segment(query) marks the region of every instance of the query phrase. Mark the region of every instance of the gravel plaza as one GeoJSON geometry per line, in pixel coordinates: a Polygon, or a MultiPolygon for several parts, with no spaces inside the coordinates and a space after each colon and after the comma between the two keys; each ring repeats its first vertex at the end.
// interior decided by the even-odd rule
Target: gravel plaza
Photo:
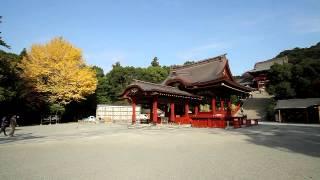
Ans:
{"type": "Polygon", "coordinates": [[[0,179],[89,179],[211,179],[286,179],[290,180],[313,179],[320,179],[320,125],[301,125],[266,123],[251,127],[236,129],[223,129],[191,128],[175,126],[139,127],[134,128],[123,125],[87,124],[68,123],[68,124],[18,127],[14,137],[6,137],[1,134],[0,139],[0,179]]]}

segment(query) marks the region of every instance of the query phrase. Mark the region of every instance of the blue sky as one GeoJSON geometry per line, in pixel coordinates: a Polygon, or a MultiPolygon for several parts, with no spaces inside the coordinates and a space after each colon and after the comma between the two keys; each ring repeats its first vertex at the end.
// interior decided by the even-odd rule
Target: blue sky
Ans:
{"type": "Polygon", "coordinates": [[[188,60],[199,60],[227,53],[233,75],[239,75],[246,71],[251,69],[256,61],[271,59],[283,50],[298,47],[307,47],[320,41],[320,0],[305,0],[301,1],[289,0],[224,1],[176,0],[147,0],[123,1],[119,0],[109,1],[80,1],[56,0],[52,1],[34,0],[2,0],[0,4],[0,14],[3,18],[0,27],[4,40],[13,48],[9,51],[19,53],[25,46],[28,50],[33,43],[44,43],[57,36],[61,36],[83,50],[84,56],[88,64],[100,66],[106,71],[110,70],[113,63],[120,61],[122,65],[147,67],[154,56],[158,57],[161,65],[181,64],[188,60]]]}

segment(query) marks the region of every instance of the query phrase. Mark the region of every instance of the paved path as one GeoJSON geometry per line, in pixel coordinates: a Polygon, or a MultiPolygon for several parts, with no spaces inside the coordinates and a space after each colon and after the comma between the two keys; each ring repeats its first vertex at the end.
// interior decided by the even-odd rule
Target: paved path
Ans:
{"type": "Polygon", "coordinates": [[[129,129],[125,126],[62,124],[62,125],[18,127],[16,137],[11,138],[0,135],[0,179],[64,179],[153,179],[181,179],[185,180],[204,179],[242,179],[246,180],[255,179],[286,179],[290,180],[313,179],[320,179],[320,127],[291,126],[272,124],[265,124],[248,128],[223,130],[219,129],[169,128],[161,128],[149,127],[134,129],[129,129]]]}

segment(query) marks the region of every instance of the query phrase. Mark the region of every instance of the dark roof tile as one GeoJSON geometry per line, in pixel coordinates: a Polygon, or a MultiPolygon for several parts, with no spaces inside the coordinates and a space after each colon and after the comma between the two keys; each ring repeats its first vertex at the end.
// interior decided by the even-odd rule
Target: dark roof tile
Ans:
{"type": "Polygon", "coordinates": [[[311,106],[318,105],[320,105],[320,98],[307,98],[305,99],[292,99],[282,100],[278,100],[276,105],[274,109],[294,109],[303,108],[307,108],[311,106]]]}
{"type": "Polygon", "coordinates": [[[288,63],[288,59],[286,55],[285,57],[276,58],[265,61],[260,62],[256,63],[253,70],[249,71],[249,73],[252,72],[266,71],[270,69],[272,65],[277,64],[282,64],[280,65],[287,63],[288,63]]]}
{"type": "Polygon", "coordinates": [[[195,97],[201,97],[187,92],[185,91],[179,90],[178,88],[170,86],[166,86],[166,85],[152,83],[138,80],[134,80],[126,89],[129,89],[133,87],[137,87],[146,92],[154,92],[165,93],[169,94],[186,96],[195,97]]]}
{"type": "Polygon", "coordinates": [[[178,67],[172,69],[168,77],[162,84],[166,84],[171,81],[176,80],[180,80],[184,82],[182,83],[188,84],[192,84],[197,83],[206,82],[218,79],[223,77],[223,71],[227,63],[226,54],[212,58],[207,59],[188,65],[186,65],[178,67]]]}

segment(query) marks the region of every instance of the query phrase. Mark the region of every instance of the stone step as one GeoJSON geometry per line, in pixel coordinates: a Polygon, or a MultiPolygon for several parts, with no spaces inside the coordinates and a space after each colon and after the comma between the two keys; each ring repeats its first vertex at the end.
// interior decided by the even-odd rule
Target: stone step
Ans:
{"type": "Polygon", "coordinates": [[[240,110],[236,113],[236,116],[245,115],[250,119],[259,119],[264,120],[265,117],[267,112],[267,109],[266,109],[271,101],[272,96],[268,94],[269,93],[263,91],[259,92],[260,91],[256,91],[252,92],[252,97],[250,97],[245,100],[244,101],[242,108],[243,108],[243,115],[240,110]]]}

